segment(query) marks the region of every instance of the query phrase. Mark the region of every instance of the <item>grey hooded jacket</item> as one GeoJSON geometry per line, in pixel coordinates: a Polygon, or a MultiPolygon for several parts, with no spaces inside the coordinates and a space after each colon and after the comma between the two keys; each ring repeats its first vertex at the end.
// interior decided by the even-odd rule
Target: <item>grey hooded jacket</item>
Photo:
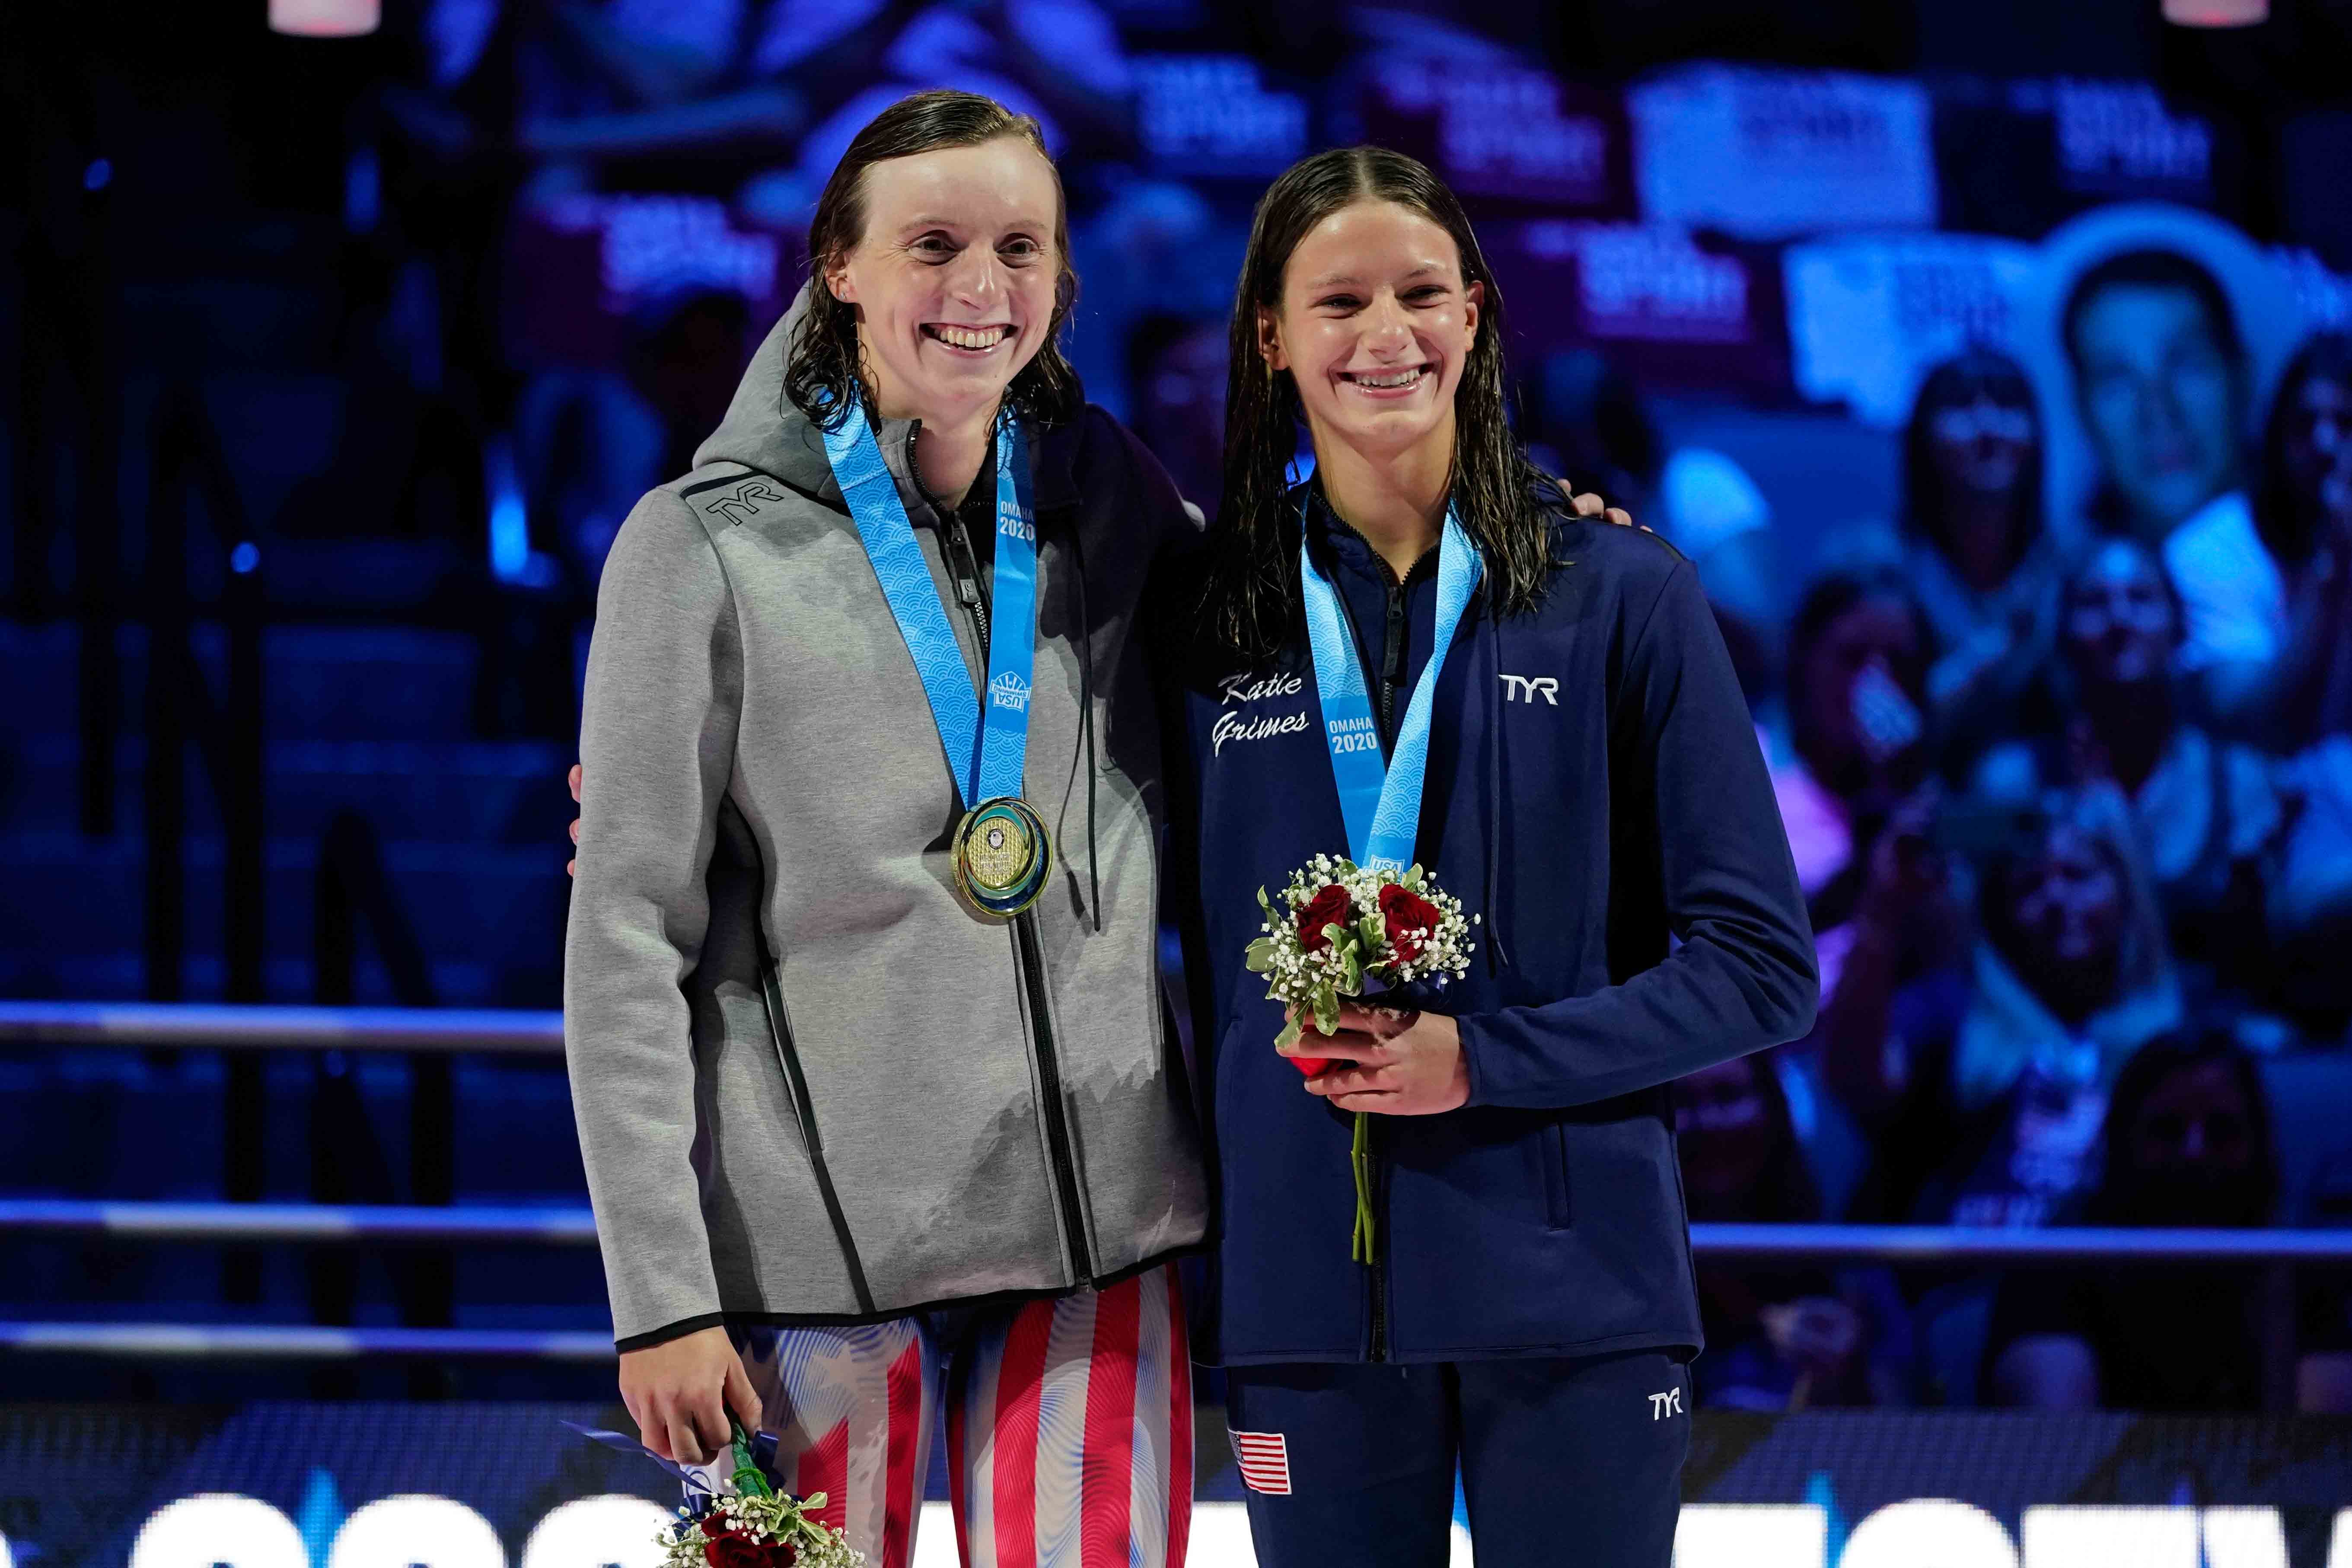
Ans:
{"type": "MultiPolygon", "coordinates": [[[[1054,831],[1057,879],[1034,910],[1008,925],[981,920],[951,890],[947,844],[961,807],[919,679],[812,426],[782,394],[790,316],[761,348],[694,472],[646,496],[620,531],[604,570],[584,699],[583,826],[566,952],[566,1055],[619,1347],[626,1351],[719,1322],[850,1322],[1002,1296],[1065,1291],[1149,1267],[1202,1240],[1208,1211],[1190,1087],[1157,987],[1159,734],[1138,621],[1149,570],[1198,526],[1142,446],[1098,408],[1032,436],[1033,493],[1039,520],[1038,628],[1024,791],[1054,831]]],[[[880,441],[976,680],[985,654],[942,555],[943,516],[911,476],[912,425],[882,425],[880,441]]]]}

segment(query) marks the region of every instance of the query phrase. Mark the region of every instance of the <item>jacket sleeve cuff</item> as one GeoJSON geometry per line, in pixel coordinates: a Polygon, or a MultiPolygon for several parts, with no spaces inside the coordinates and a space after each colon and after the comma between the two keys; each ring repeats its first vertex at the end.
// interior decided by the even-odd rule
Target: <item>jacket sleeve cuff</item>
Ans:
{"type": "Polygon", "coordinates": [[[615,1352],[623,1353],[653,1347],[724,1322],[724,1313],[713,1311],[680,1320],[646,1332],[615,1338],[615,1352]]]}
{"type": "Polygon", "coordinates": [[[1479,1016],[1456,1016],[1455,1021],[1459,1047],[1468,1079],[1468,1097],[1465,1106],[1486,1105],[1486,1056],[1491,1046],[1479,1016]]]}

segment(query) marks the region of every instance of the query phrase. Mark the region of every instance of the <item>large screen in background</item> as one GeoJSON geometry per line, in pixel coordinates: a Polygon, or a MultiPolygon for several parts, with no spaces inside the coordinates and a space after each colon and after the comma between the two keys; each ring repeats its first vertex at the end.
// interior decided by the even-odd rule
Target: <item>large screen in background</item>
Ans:
{"type": "MultiPolygon", "coordinates": [[[[579,1405],[257,1405],[215,1411],[122,1406],[0,1406],[0,1568],[651,1568],[661,1560],[650,1539],[676,1500],[674,1486],[648,1462],[586,1442],[562,1424],[607,1425],[618,1412],[579,1405]]],[[[1786,1415],[1698,1415],[1685,1481],[1678,1568],[2352,1568],[2352,1420],[1823,1411],[1786,1415]]],[[[1197,1568],[1248,1568],[1254,1560],[1223,1428],[1204,1410],[1191,1563],[1197,1568]]],[[[922,1568],[956,1563],[946,1502],[927,1503],[914,1561],[922,1568]]],[[[1454,1561],[1469,1561],[1470,1537],[1457,1525],[1454,1561]]],[[[945,1498],[945,1476],[934,1472],[929,1495],[945,1498]]]]}

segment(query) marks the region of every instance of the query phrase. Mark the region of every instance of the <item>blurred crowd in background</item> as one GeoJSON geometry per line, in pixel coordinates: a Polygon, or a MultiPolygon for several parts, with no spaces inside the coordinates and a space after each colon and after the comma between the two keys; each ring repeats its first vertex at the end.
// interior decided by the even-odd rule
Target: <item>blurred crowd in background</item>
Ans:
{"type": "MultiPolygon", "coordinates": [[[[1426,158],[1466,199],[1509,303],[1519,420],[1543,465],[1633,510],[1696,562],[1751,700],[1821,946],[1823,1008],[1811,1037],[1681,1085],[1680,1141],[1693,1219],[2000,1226],[2333,1225],[2352,1209],[2352,9],[2278,0],[2265,27],[2204,36],[2162,26],[2152,2],[1491,6],[1231,4],[1231,0],[416,0],[367,39],[320,45],[179,15],[110,33],[98,9],[0,65],[24,157],[7,203],[15,318],[7,607],[19,626],[49,626],[91,601],[93,473],[137,516],[152,485],[141,433],[166,387],[198,384],[275,612],[458,626],[481,645],[467,710],[472,740],[569,745],[583,641],[604,549],[642,491],[683,471],[802,275],[802,235],[818,187],[857,126],[903,91],[955,84],[1039,116],[1064,168],[1081,291],[1069,345],[1092,397],[1126,419],[1205,510],[1219,494],[1227,310],[1253,200],[1271,175],[1314,147],[1369,138],[1426,158]]],[[[2244,1270],[2062,1276],[1706,1264],[1702,1401],[1720,1405],[1995,1403],[2225,1410],[2258,1405],[2261,1294],[2244,1270]]],[[[562,904],[560,799],[501,838],[540,857],[503,921],[537,946],[507,969],[426,951],[429,1000],[552,1006],[562,904]]],[[[2305,1405],[2352,1409],[2352,1296],[2307,1270],[2295,1302],[2305,1405]]],[[[157,994],[154,973],[67,963],[29,923],[0,988],[15,995],[157,994]]],[[[275,999],[302,997],[305,961],[293,940],[265,982],[275,999]]],[[[363,963],[358,1000],[417,1000],[363,963]]],[[[193,571],[186,592],[210,605],[226,579],[193,571]]],[[[184,994],[221,994],[198,952],[184,994]]]]}

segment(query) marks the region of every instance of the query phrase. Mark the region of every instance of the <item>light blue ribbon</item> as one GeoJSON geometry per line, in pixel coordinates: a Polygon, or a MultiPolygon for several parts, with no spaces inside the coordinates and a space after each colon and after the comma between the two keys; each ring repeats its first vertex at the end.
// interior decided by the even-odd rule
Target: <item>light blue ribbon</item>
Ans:
{"type": "Polygon", "coordinates": [[[960,797],[965,806],[1022,793],[1035,633],[1036,528],[1029,497],[1025,435],[1010,413],[999,417],[995,436],[997,496],[993,600],[984,712],[897,487],[862,407],[854,402],[838,428],[824,431],[826,452],[877,579],[922,683],[960,797]]]}
{"type": "Polygon", "coordinates": [[[1361,661],[1357,655],[1337,590],[1317,566],[1303,537],[1300,556],[1307,625],[1328,748],[1348,834],[1350,857],[1360,868],[1405,871],[1413,861],[1436,686],[1442,668],[1482,570],[1482,557],[1449,504],[1441,540],[1433,646],[1402,719],[1391,756],[1385,763],[1361,661]]]}

